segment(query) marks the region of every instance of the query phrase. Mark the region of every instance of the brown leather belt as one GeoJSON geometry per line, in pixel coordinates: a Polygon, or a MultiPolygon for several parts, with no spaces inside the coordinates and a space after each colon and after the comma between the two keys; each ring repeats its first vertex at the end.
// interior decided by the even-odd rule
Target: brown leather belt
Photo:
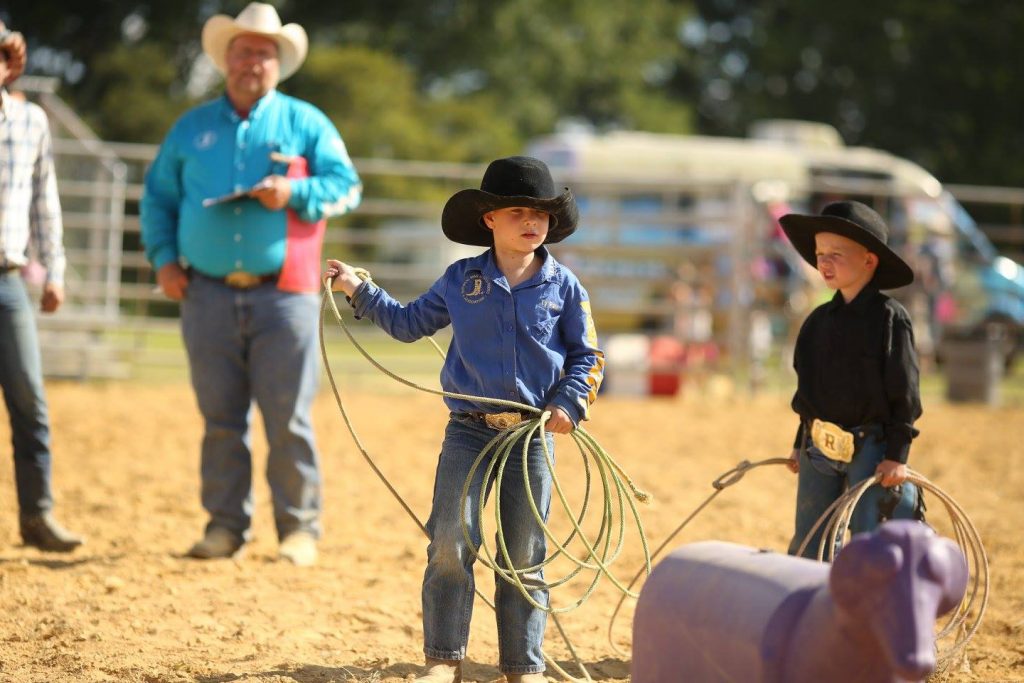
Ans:
{"type": "Polygon", "coordinates": [[[192,272],[206,279],[222,283],[231,288],[243,290],[251,289],[270,282],[276,282],[279,276],[278,272],[260,275],[253,274],[242,271],[236,271],[222,277],[208,275],[200,272],[193,269],[192,272]]]}

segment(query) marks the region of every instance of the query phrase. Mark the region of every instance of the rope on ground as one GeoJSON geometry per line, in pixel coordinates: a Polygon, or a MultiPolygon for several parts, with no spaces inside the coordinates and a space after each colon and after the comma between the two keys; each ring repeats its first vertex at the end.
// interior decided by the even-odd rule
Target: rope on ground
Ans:
{"type": "MultiPolygon", "coordinates": [[[[739,482],[749,471],[765,465],[782,464],[789,462],[789,458],[771,458],[755,462],[743,460],[735,467],[719,476],[712,484],[714,491],[687,516],[665,539],[650,556],[650,562],[655,561],[663,551],[688,524],[701,512],[721,493],[727,488],[739,482]]],[[[630,656],[623,650],[614,642],[613,633],[616,619],[624,602],[625,594],[619,600],[610,618],[607,633],[609,644],[615,652],[621,656],[630,656]]],[[[645,573],[645,568],[640,568],[626,587],[631,590],[636,583],[645,573]]],[[[646,574],[650,574],[650,569],[646,568],[646,574]]]]}
{"type": "MultiPolygon", "coordinates": [[[[909,469],[907,480],[933,495],[943,503],[952,525],[955,540],[968,562],[970,587],[957,609],[951,612],[945,626],[936,634],[937,652],[937,671],[942,671],[952,664],[978,630],[987,606],[989,587],[989,563],[980,535],[964,510],[947,493],[916,471],[909,469]],[[953,642],[944,646],[937,645],[951,634],[955,634],[953,642]],[[974,604],[978,603],[976,616],[968,623],[974,604]]],[[[876,475],[849,489],[828,507],[804,538],[796,554],[801,556],[819,528],[825,525],[818,549],[817,560],[831,562],[844,537],[857,503],[871,485],[880,482],[882,475],[876,475]]],[[[751,470],[766,465],[784,465],[789,463],[789,458],[771,458],[755,462],[744,460],[712,482],[713,492],[678,525],[651,555],[651,562],[655,561],[674,538],[725,489],[737,483],[751,470]]],[[[620,655],[629,656],[612,640],[615,620],[624,601],[621,597],[609,621],[608,634],[609,645],[620,655]]],[[[639,571],[628,585],[630,590],[643,573],[639,571]]]]}
{"type": "MultiPolygon", "coordinates": [[[[360,439],[344,405],[329,362],[324,335],[324,315],[328,306],[351,343],[368,362],[387,376],[404,385],[431,394],[509,407],[534,417],[498,433],[475,460],[461,495],[461,505],[465,508],[470,482],[475,472],[489,456],[493,455],[485,472],[485,482],[495,478],[495,527],[500,561],[484,540],[474,554],[499,577],[515,586],[531,605],[550,613],[569,651],[587,681],[593,681],[556,616],[582,605],[596,588],[602,576],[606,577],[626,596],[637,597],[614,576],[609,567],[619,555],[624,545],[627,505],[640,537],[644,555],[644,566],[649,574],[651,560],[646,538],[634,500],[646,502],[650,496],[639,489],[618,463],[580,426],[570,433],[583,461],[586,478],[583,503],[578,514],[574,513],[554,469],[554,461],[544,438],[540,440],[556,494],[573,527],[567,538],[559,541],[545,522],[531,495],[526,496],[535,518],[555,550],[538,565],[519,569],[507,569],[512,565],[502,531],[500,512],[500,491],[505,466],[516,442],[522,439],[523,474],[525,489],[530,492],[527,462],[528,443],[534,434],[543,430],[550,413],[518,402],[466,395],[420,386],[393,373],[377,362],[356,340],[342,318],[328,279],[322,299],[319,328],[320,346],[329,382],[346,425],[364,459],[425,535],[425,526],[375,463],[360,439]],[[540,604],[530,594],[530,590],[553,589],[566,583],[585,571],[593,571],[593,578],[582,596],[567,606],[561,607],[540,604]],[[597,470],[605,497],[598,531],[591,540],[582,527],[590,503],[593,468],[597,470]],[[536,577],[537,572],[561,555],[574,566],[565,577],[541,583],[536,577]],[[585,547],[582,558],[572,554],[568,546],[575,539],[585,547]],[[612,491],[617,505],[611,502],[612,491]]],[[[546,655],[547,662],[560,674],[572,681],[577,681],[546,655]]],[[[479,512],[482,530],[484,518],[484,501],[481,495],[479,512]]],[[[477,590],[477,594],[493,610],[495,605],[477,590]]],[[[428,338],[441,357],[445,355],[433,339],[428,338]]],[[[369,274],[362,270],[359,276],[369,280],[369,274]]],[[[468,530],[464,523],[463,532],[468,540],[468,530]]]]}

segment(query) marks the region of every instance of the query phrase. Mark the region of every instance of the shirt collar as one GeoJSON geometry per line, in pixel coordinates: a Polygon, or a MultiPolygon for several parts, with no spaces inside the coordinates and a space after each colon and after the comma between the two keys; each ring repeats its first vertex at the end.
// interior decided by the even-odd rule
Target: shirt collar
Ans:
{"type": "Polygon", "coordinates": [[[269,92],[258,100],[249,111],[246,119],[243,119],[238,113],[225,92],[222,98],[224,112],[231,120],[236,122],[244,120],[254,121],[258,119],[275,98],[276,94],[276,89],[271,89],[269,92]]]}
{"type": "Polygon", "coordinates": [[[5,88],[0,87],[0,120],[6,120],[10,109],[10,96],[5,88]]]}
{"type": "Polygon", "coordinates": [[[546,247],[542,246],[537,249],[537,255],[543,257],[544,259],[539,275],[542,281],[550,281],[554,279],[556,270],[557,263],[546,247]]]}
{"type": "MultiPolygon", "coordinates": [[[[554,279],[557,265],[557,262],[549,252],[546,247],[542,245],[536,250],[535,254],[543,260],[540,270],[532,277],[527,281],[528,283],[539,282],[546,282],[554,279]]],[[[493,282],[505,277],[497,266],[495,252],[492,246],[486,253],[487,259],[482,273],[493,282]]]]}
{"type": "Polygon", "coordinates": [[[828,310],[833,311],[844,309],[854,313],[859,313],[863,311],[867,308],[868,304],[879,290],[874,285],[870,284],[864,286],[854,299],[847,304],[844,300],[841,291],[837,291],[828,305],[828,310]]]}

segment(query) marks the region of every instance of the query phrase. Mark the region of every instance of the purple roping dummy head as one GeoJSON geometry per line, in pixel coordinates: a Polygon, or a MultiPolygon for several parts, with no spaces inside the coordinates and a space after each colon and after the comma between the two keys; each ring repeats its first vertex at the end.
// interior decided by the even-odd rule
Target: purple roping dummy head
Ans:
{"type": "Polygon", "coordinates": [[[634,621],[632,683],[667,683],[671,681],[769,683],[858,683],[911,683],[924,680],[935,668],[934,624],[937,618],[953,609],[964,597],[968,579],[968,565],[958,546],[919,522],[891,521],[872,533],[855,536],[831,565],[717,541],[690,544],[679,549],[658,564],[641,593],[634,621]]]}

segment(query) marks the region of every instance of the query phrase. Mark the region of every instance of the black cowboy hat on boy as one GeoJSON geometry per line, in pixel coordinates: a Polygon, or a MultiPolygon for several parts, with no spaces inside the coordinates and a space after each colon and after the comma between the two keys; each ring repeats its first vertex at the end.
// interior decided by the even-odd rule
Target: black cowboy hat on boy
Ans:
{"type": "Polygon", "coordinates": [[[453,195],[443,209],[441,221],[444,234],[454,242],[475,246],[493,246],[493,233],[483,224],[482,215],[494,210],[511,207],[526,207],[541,210],[551,215],[546,243],[557,243],[575,232],[578,220],[578,211],[572,192],[566,187],[558,194],[548,167],[541,161],[532,157],[515,156],[495,160],[490,163],[483,176],[479,189],[464,189],[453,195]]]}
{"type": "Polygon", "coordinates": [[[837,234],[860,244],[878,257],[879,262],[871,283],[880,289],[893,289],[912,284],[915,275],[909,265],[888,246],[889,230],[881,216],[865,204],[855,201],[837,201],[825,206],[820,215],[786,214],[779,219],[782,228],[798,253],[811,265],[817,267],[815,234],[825,232],[837,234]]]}

